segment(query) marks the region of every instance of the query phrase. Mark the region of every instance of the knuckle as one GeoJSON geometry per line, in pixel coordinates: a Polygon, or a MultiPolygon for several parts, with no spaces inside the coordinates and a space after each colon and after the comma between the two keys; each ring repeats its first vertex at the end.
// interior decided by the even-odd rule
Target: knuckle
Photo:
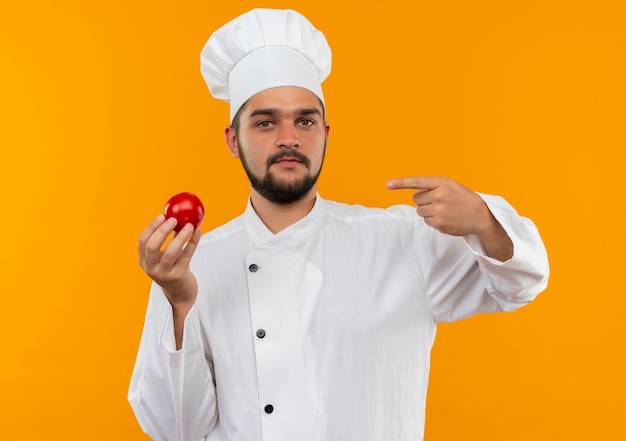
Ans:
{"type": "Polygon", "coordinates": [[[444,193],[440,191],[432,191],[430,196],[432,204],[436,206],[434,207],[439,210],[440,208],[440,204],[444,203],[445,201],[445,193],[444,193]]]}
{"type": "Polygon", "coordinates": [[[162,255],[162,259],[165,261],[175,261],[178,257],[180,255],[180,251],[179,249],[175,247],[170,245],[163,250],[162,255]]]}
{"type": "Polygon", "coordinates": [[[144,249],[148,239],[145,234],[141,234],[138,238],[137,242],[139,250],[140,249],[144,249]]]}
{"type": "Polygon", "coordinates": [[[160,244],[158,244],[152,241],[148,241],[144,246],[145,252],[151,254],[155,254],[160,252],[160,244]]]}

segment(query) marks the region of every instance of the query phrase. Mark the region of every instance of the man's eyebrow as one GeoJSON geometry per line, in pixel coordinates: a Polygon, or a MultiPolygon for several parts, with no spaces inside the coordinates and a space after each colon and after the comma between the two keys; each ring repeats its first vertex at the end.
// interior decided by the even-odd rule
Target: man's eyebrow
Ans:
{"type": "Polygon", "coordinates": [[[249,118],[256,117],[254,116],[261,115],[270,115],[268,116],[275,115],[279,113],[280,113],[278,109],[272,108],[263,108],[255,110],[254,111],[250,113],[249,118]]]}
{"type": "Polygon", "coordinates": [[[316,115],[321,116],[321,112],[316,108],[303,108],[298,110],[298,114],[302,116],[315,114],[316,115]]]}
{"type": "MultiPolygon", "coordinates": [[[[252,118],[259,115],[268,116],[272,116],[280,114],[282,112],[276,108],[262,108],[252,111],[248,117],[252,118]]],[[[316,108],[300,108],[295,112],[300,116],[313,115],[317,115],[321,116],[320,110],[316,108]]]]}

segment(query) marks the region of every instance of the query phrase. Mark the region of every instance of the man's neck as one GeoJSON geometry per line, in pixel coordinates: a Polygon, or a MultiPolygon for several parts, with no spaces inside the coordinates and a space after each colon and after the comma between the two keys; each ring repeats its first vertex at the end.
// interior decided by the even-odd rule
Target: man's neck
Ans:
{"type": "Polygon", "coordinates": [[[254,209],[261,220],[272,233],[276,234],[297,222],[306,216],[314,206],[316,198],[316,190],[314,186],[306,196],[299,200],[290,204],[276,204],[266,199],[253,189],[251,189],[251,202],[254,209]]]}

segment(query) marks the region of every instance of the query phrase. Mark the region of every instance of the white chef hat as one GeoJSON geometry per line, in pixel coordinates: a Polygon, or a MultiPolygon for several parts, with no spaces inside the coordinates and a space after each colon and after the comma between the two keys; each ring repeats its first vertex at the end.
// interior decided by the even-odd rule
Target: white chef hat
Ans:
{"type": "Polygon", "coordinates": [[[317,95],[323,104],[324,100],[321,84],[329,75],[331,67],[331,50],[322,32],[313,27],[309,20],[296,11],[290,10],[262,9],[254,9],[229,22],[213,33],[201,52],[201,73],[211,93],[214,97],[230,103],[230,118],[231,122],[239,109],[248,99],[257,93],[266,89],[279,86],[297,86],[305,88],[317,95]]]}

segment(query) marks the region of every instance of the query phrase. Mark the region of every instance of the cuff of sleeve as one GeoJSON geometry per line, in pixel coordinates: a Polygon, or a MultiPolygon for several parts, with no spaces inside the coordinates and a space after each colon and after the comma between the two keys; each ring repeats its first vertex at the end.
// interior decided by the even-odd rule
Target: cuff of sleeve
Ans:
{"type": "Polygon", "coordinates": [[[195,304],[190,310],[185,319],[183,331],[183,341],[182,348],[177,351],[176,346],[174,331],[173,315],[171,311],[166,321],[161,341],[162,345],[166,351],[172,354],[180,352],[192,346],[198,346],[196,337],[197,333],[196,332],[197,316],[195,304]]]}
{"type": "Polygon", "coordinates": [[[477,236],[471,235],[463,238],[484,272],[487,273],[497,291],[506,294],[509,301],[513,301],[518,304],[526,303],[531,300],[546,287],[549,273],[549,266],[545,248],[535,225],[529,219],[519,216],[513,207],[501,197],[479,193],[496,219],[502,226],[513,243],[514,250],[512,258],[504,262],[486,256],[483,246],[477,236]]]}
{"type": "Polygon", "coordinates": [[[468,236],[463,236],[463,238],[470,251],[480,263],[485,264],[500,266],[504,265],[515,257],[515,253],[512,258],[504,262],[487,256],[481,241],[474,235],[466,235],[468,236]]]}

